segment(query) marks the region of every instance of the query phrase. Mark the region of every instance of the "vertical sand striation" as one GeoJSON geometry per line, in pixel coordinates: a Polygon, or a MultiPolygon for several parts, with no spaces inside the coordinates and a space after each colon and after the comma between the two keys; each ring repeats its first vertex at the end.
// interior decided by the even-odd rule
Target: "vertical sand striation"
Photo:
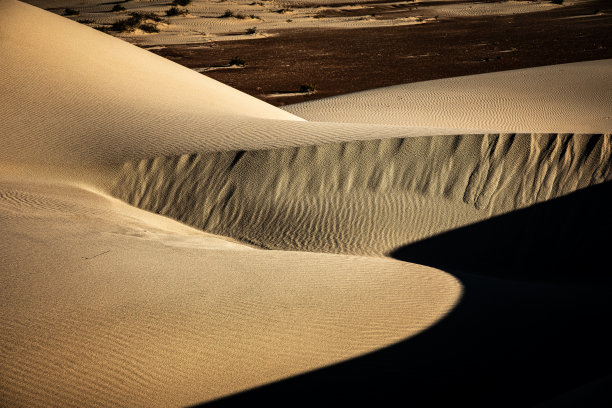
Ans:
{"type": "Polygon", "coordinates": [[[549,134],[486,134],[359,141],[273,150],[208,153],[156,158],[125,163],[112,190],[112,194],[138,207],[168,216],[205,231],[228,236],[266,248],[370,254],[386,253],[396,247],[454,228],[564,195],[579,189],[609,180],[612,176],[611,163],[611,135],[549,134]]]}

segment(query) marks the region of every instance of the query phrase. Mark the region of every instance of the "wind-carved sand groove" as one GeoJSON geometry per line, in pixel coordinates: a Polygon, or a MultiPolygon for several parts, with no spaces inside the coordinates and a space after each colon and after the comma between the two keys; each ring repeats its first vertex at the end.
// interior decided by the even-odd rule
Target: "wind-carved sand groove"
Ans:
{"type": "Polygon", "coordinates": [[[533,134],[486,134],[358,141],[285,149],[194,154],[129,162],[124,165],[112,190],[112,194],[138,207],[174,218],[202,230],[239,239],[265,248],[376,254],[386,253],[396,247],[453,228],[560,196],[611,179],[611,135],[533,134]]]}

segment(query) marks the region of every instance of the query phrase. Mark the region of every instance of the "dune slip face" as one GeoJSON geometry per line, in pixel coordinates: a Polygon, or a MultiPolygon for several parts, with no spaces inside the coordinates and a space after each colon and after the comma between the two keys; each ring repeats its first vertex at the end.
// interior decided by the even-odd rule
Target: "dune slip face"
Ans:
{"type": "Polygon", "coordinates": [[[151,159],[125,163],[111,192],[116,196],[138,207],[165,215],[206,231],[231,237],[266,248],[368,254],[383,254],[399,246],[455,228],[554,198],[611,179],[612,135],[530,134],[489,134],[483,135],[436,136],[348,142],[324,145],[270,150],[210,153],[151,159]]]}

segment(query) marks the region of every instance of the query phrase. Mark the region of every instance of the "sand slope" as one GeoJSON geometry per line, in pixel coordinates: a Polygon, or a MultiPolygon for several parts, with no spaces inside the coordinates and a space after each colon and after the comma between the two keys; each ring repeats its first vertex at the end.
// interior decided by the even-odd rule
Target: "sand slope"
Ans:
{"type": "Polygon", "coordinates": [[[4,233],[0,246],[0,406],[176,406],[206,401],[342,361],[424,332],[457,306],[463,288],[456,278],[437,269],[386,258],[299,252],[268,251],[195,229],[165,217],[138,209],[109,195],[203,228],[264,247],[381,254],[413,240],[610,179],[610,135],[574,134],[582,127],[561,135],[471,135],[464,123],[431,122],[430,127],[308,122],[111,37],[20,2],[0,2],[0,229],[4,233]]]}
{"type": "Polygon", "coordinates": [[[284,109],[308,120],[338,122],[394,124],[398,125],[446,127],[473,129],[483,132],[496,131],[510,132],[569,133],[610,133],[612,129],[612,60],[601,60],[459,77],[401,85],[366,91],[288,106],[284,109]]]}
{"type": "Polygon", "coordinates": [[[131,159],[206,151],[237,149],[255,149],[323,143],[331,141],[433,134],[453,134],[458,130],[411,128],[398,129],[392,126],[337,125],[306,123],[297,117],[172,62],[82,25],[22,3],[7,0],[0,3],[0,42],[3,57],[0,61],[0,86],[4,103],[0,116],[4,136],[0,159],[6,162],[40,164],[67,167],[92,165],[97,167],[118,164],[131,159]]]}
{"type": "Polygon", "coordinates": [[[0,246],[1,267],[0,340],[0,406],[183,406],[252,387],[361,354],[419,332],[441,317],[456,302],[460,286],[454,278],[438,270],[391,260],[255,250],[193,230],[178,223],[136,209],[98,192],[63,184],[1,180],[0,185],[0,223],[5,239],[0,246]]]}
{"type": "Polygon", "coordinates": [[[324,145],[270,150],[213,153],[152,159],[125,163],[111,193],[138,207],[166,215],[207,231],[232,237],[267,248],[368,254],[388,252],[399,246],[461,226],[566,194],[612,178],[612,135],[530,134],[490,134],[486,135],[436,136],[348,142],[324,145]]]}
{"type": "MultiPolygon", "coordinates": [[[[393,260],[260,250],[198,231],[167,218],[136,209],[107,195],[104,190],[125,159],[220,149],[272,146],[276,144],[295,145],[307,143],[298,136],[313,134],[310,141],[354,137],[353,127],[309,124],[285,112],[130,45],[54,15],[17,2],[3,1],[0,6],[0,91],[2,95],[0,119],[0,225],[4,238],[0,244],[0,406],[180,406],[208,400],[337,362],[387,345],[428,328],[451,309],[460,296],[461,286],[454,277],[438,270],[393,260]]],[[[378,127],[356,127],[363,137],[375,138],[378,127]]],[[[381,127],[383,134],[395,135],[395,127],[381,127]]],[[[407,134],[418,134],[418,130],[406,129],[407,134]]]]}

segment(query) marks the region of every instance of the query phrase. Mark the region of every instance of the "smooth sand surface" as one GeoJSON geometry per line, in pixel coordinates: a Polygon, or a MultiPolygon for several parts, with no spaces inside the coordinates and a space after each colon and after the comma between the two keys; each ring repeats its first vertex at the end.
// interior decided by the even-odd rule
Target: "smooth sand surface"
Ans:
{"type": "Polygon", "coordinates": [[[418,333],[443,316],[457,300],[461,285],[452,276],[431,268],[385,259],[257,250],[196,231],[174,221],[136,209],[103,194],[64,182],[32,182],[4,177],[0,183],[0,221],[5,238],[0,246],[2,301],[0,305],[0,401],[2,406],[184,406],[256,386],[362,354],[418,333]]]}
{"type": "Polygon", "coordinates": [[[412,126],[458,127],[483,131],[569,133],[612,133],[612,60],[600,60],[459,77],[394,86],[323,99],[284,107],[288,111],[308,120],[357,123],[379,123],[412,126]]]}
{"type": "MultiPolygon", "coordinates": [[[[454,276],[435,268],[377,256],[415,240],[610,180],[610,135],[579,135],[581,127],[562,135],[473,134],[463,123],[429,122],[427,127],[338,123],[322,114],[319,122],[308,122],[131,45],[48,12],[11,0],[0,2],[0,141],[0,227],[5,237],[0,244],[0,406],[177,406],[207,401],[329,365],[426,333],[461,303],[462,285],[454,276]]],[[[570,107],[587,98],[574,91],[559,103],[570,107]]],[[[427,362],[436,370],[436,358],[427,362]]]]}
{"type": "MultiPolygon", "coordinates": [[[[2,301],[0,305],[0,404],[16,406],[177,406],[201,402],[324,366],[391,344],[426,329],[451,310],[461,294],[461,286],[454,277],[434,269],[387,259],[261,250],[204,233],[164,217],[138,210],[104,193],[124,158],[202,149],[232,147],[224,138],[232,135],[245,146],[264,146],[288,123],[305,123],[292,115],[116,39],[22,3],[9,1],[1,3],[0,26],[2,111],[0,181],[0,221],[5,239],[0,244],[2,301]],[[241,136],[236,138],[236,122],[242,123],[241,136]]],[[[284,141],[291,144],[305,143],[289,132],[284,141]]]]}

